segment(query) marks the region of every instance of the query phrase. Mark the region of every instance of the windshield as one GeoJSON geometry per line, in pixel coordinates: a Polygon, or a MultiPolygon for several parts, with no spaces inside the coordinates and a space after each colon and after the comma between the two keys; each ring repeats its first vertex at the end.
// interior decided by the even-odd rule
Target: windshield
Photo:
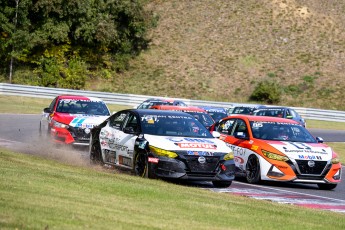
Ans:
{"type": "Polygon", "coordinates": [[[211,126],[214,122],[214,121],[210,115],[206,113],[196,112],[192,112],[186,111],[186,113],[193,115],[197,120],[207,128],[211,126]]]}
{"type": "Polygon", "coordinates": [[[218,121],[223,118],[229,116],[225,113],[221,112],[208,112],[212,118],[216,121],[218,121]]]}
{"type": "Polygon", "coordinates": [[[142,129],[143,133],[146,134],[165,136],[174,136],[189,137],[193,137],[214,138],[211,134],[199,121],[192,117],[188,115],[184,116],[160,115],[143,114],[141,117],[142,129]]]}
{"type": "Polygon", "coordinates": [[[268,140],[286,141],[297,142],[301,142],[314,143],[318,142],[315,139],[305,128],[298,124],[285,123],[277,122],[266,122],[252,121],[250,122],[253,135],[254,138],[268,140]]]}
{"type": "Polygon", "coordinates": [[[110,113],[107,107],[103,101],[78,100],[68,99],[63,99],[59,101],[59,102],[56,109],[56,112],[74,114],[94,115],[103,116],[108,116],[111,114],[110,113]]]}

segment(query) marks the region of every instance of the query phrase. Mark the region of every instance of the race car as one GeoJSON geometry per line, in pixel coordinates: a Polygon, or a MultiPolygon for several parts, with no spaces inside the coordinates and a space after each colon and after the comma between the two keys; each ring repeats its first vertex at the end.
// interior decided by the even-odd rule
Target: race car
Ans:
{"type": "Polygon", "coordinates": [[[61,95],[54,98],[49,107],[44,109],[41,117],[39,129],[40,134],[46,136],[50,137],[53,142],[57,144],[80,145],[89,145],[90,132],[91,128],[101,123],[110,116],[110,111],[104,102],[100,99],[94,97],[90,97],[73,95],[61,95]]]}
{"type": "Polygon", "coordinates": [[[191,115],[183,112],[149,109],[131,109],[120,111],[112,115],[105,121],[101,124],[91,129],[91,135],[89,149],[90,161],[94,163],[104,165],[104,164],[130,170],[136,175],[141,177],[183,180],[212,181],[213,185],[217,187],[226,187],[230,186],[234,178],[235,166],[234,157],[231,149],[222,141],[215,137],[197,120],[191,115]],[[196,127],[199,132],[193,132],[196,127]]]}
{"type": "Polygon", "coordinates": [[[221,134],[219,138],[230,146],[234,152],[236,167],[236,177],[245,177],[248,183],[258,183],[262,180],[317,184],[319,188],[327,190],[334,189],[341,180],[341,164],[336,153],[330,147],[326,145],[320,137],[315,138],[309,133],[307,129],[294,120],[282,118],[261,116],[243,115],[234,115],[223,119],[212,126],[210,130],[221,134]]]}
{"type": "Polygon", "coordinates": [[[258,116],[270,116],[286,118],[294,120],[301,124],[302,126],[306,127],[306,122],[294,109],[287,107],[274,106],[270,106],[268,107],[262,108],[255,110],[254,109],[253,115],[258,116]]]}
{"type": "Polygon", "coordinates": [[[199,108],[203,109],[212,117],[214,121],[218,121],[223,118],[228,116],[228,114],[226,108],[222,107],[208,106],[199,106],[199,108]]]}
{"type": "Polygon", "coordinates": [[[192,115],[207,128],[208,128],[215,122],[209,113],[205,111],[205,110],[198,107],[190,106],[182,106],[164,105],[153,105],[155,106],[151,106],[150,109],[170,110],[175,111],[179,111],[187,113],[192,115]]]}
{"type": "Polygon", "coordinates": [[[153,106],[156,105],[165,105],[182,106],[187,106],[187,105],[184,101],[176,99],[166,98],[149,98],[140,104],[135,108],[140,109],[148,109],[153,106]]]}

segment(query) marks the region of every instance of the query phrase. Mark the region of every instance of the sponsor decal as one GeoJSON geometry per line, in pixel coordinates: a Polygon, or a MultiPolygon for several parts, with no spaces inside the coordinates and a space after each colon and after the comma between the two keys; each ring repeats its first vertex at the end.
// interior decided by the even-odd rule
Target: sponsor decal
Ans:
{"type": "Polygon", "coordinates": [[[243,164],[244,163],[244,159],[238,156],[235,156],[234,159],[235,162],[239,164],[243,164]]]}
{"type": "Polygon", "coordinates": [[[217,146],[213,144],[212,146],[212,144],[198,143],[177,143],[177,145],[181,148],[196,148],[213,149],[217,149],[217,146]]]}
{"type": "Polygon", "coordinates": [[[258,147],[260,146],[252,145],[251,148],[251,150],[255,150],[254,151],[258,150],[258,147]]]}
{"type": "Polygon", "coordinates": [[[157,158],[152,157],[148,157],[148,162],[153,163],[158,163],[159,161],[159,159],[157,158]]]}
{"type": "Polygon", "coordinates": [[[119,164],[128,166],[132,166],[131,165],[132,160],[129,158],[123,156],[119,156],[119,164]]]}
{"type": "Polygon", "coordinates": [[[87,118],[77,118],[77,117],[73,119],[70,123],[71,126],[84,128],[93,128],[94,126],[94,124],[86,123],[84,123],[86,119],[87,118]]]}
{"type": "Polygon", "coordinates": [[[213,152],[199,151],[187,151],[188,156],[189,155],[202,156],[214,156],[214,153],[213,152]]]}
{"type": "Polygon", "coordinates": [[[105,149],[104,152],[105,158],[105,162],[109,162],[115,164],[116,162],[116,152],[114,151],[109,150],[105,149]]]}
{"type": "MultiPolygon", "coordinates": [[[[322,157],[321,156],[309,155],[298,155],[298,159],[314,160],[322,160],[322,157]]],[[[309,166],[309,163],[308,164],[309,166]]]]}
{"type": "Polygon", "coordinates": [[[195,138],[165,138],[168,140],[176,143],[177,142],[183,142],[198,143],[203,143],[216,144],[213,141],[205,139],[195,138]]]}

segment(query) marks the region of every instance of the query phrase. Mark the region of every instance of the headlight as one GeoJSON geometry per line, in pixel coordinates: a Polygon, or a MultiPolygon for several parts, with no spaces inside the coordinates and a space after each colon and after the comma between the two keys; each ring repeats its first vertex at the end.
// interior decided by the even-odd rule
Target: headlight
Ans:
{"type": "Polygon", "coordinates": [[[178,155],[174,152],[169,151],[162,149],[152,146],[149,146],[151,152],[159,156],[162,156],[172,158],[176,158],[178,155]]]}
{"type": "Polygon", "coordinates": [[[226,160],[230,160],[234,159],[234,155],[233,152],[231,152],[227,153],[226,156],[225,154],[223,159],[226,160]]]}
{"type": "Polygon", "coordinates": [[[333,163],[331,164],[338,164],[340,162],[339,158],[335,157],[336,158],[332,158],[331,162],[333,163]]]}
{"type": "Polygon", "coordinates": [[[69,126],[65,124],[58,122],[54,120],[53,121],[53,125],[54,127],[68,129],[69,126]]]}
{"type": "Polygon", "coordinates": [[[263,155],[270,159],[281,161],[288,161],[289,159],[288,157],[277,154],[264,150],[262,150],[263,155]]]}

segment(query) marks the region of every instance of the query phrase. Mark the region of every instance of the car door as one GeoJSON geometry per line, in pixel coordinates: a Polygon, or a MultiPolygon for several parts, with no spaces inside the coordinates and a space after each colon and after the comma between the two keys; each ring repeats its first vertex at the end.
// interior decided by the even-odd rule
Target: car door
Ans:
{"type": "Polygon", "coordinates": [[[129,112],[130,111],[123,111],[115,114],[110,117],[108,122],[106,126],[101,129],[99,138],[101,147],[102,153],[103,162],[107,164],[116,165],[118,164],[118,156],[121,151],[121,146],[118,145],[119,141],[120,143],[120,138],[122,138],[122,129],[128,116],[129,112]]]}
{"type": "Polygon", "coordinates": [[[137,114],[130,112],[125,120],[125,121],[121,130],[121,131],[117,132],[118,137],[116,142],[117,148],[117,157],[118,163],[120,166],[127,167],[132,167],[135,142],[138,136],[137,135],[140,131],[140,120],[137,114]]]}
{"type": "Polygon", "coordinates": [[[234,153],[237,172],[241,173],[245,171],[245,166],[249,155],[253,153],[251,149],[252,145],[250,139],[249,126],[243,119],[236,118],[224,120],[220,123],[217,130],[221,135],[219,139],[223,140],[232,149],[234,153]]]}

